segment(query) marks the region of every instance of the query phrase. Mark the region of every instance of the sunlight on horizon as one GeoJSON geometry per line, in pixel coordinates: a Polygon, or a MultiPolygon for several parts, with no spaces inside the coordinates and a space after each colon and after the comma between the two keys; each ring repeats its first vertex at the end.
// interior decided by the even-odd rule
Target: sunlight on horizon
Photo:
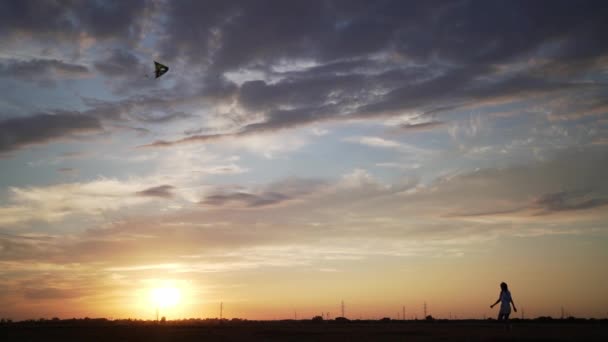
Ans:
{"type": "Polygon", "coordinates": [[[181,298],[181,294],[180,290],[174,287],[166,287],[162,288],[155,288],[150,291],[151,300],[157,307],[162,308],[172,307],[178,305],[181,298]]]}

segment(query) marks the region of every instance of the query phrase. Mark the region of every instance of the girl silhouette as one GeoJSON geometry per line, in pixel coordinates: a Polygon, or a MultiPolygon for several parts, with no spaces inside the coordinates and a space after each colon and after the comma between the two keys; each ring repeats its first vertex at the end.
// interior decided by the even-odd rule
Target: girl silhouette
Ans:
{"type": "Polygon", "coordinates": [[[512,303],[514,312],[518,312],[516,308],[507,285],[504,281],[500,284],[501,290],[499,297],[495,303],[490,306],[492,308],[500,302],[501,303],[500,310],[498,316],[498,320],[503,320],[508,321],[511,310],[511,305],[512,303]]]}

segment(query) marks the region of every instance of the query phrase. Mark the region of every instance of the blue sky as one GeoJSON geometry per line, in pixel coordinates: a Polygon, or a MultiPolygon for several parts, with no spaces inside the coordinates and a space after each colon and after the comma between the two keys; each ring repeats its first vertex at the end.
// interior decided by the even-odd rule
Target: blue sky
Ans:
{"type": "Polygon", "coordinates": [[[557,314],[560,299],[578,316],[604,316],[606,255],[608,143],[608,46],[604,41],[607,6],[604,2],[533,1],[377,1],[94,1],[63,4],[53,1],[8,1],[0,15],[0,228],[0,317],[77,316],[151,317],[153,311],[140,294],[164,286],[179,287],[185,300],[171,312],[172,317],[211,314],[214,303],[223,301],[234,308],[234,317],[275,318],[299,308],[303,314],[329,310],[344,297],[365,316],[396,312],[405,302],[420,317],[422,301],[434,302],[437,316],[455,311],[471,317],[494,314],[487,309],[501,281],[510,281],[531,315],[557,314]],[[153,77],[155,59],[171,69],[158,80],[153,77]],[[402,289],[391,284],[410,281],[413,274],[421,279],[402,289]],[[310,279],[330,279],[323,290],[310,279]],[[281,293],[280,282],[290,279],[281,293]],[[453,290],[441,285],[453,281],[453,290]]]}

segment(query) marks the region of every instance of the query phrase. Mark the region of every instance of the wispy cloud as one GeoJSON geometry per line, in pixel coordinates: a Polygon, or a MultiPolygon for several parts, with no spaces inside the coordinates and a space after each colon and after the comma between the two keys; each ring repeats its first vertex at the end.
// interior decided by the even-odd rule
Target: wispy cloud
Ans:
{"type": "Polygon", "coordinates": [[[153,187],[143,190],[136,192],[137,195],[146,197],[150,197],[169,198],[173,197],[173,193],[171,192],[174,188],[173,186],[169,185],[162,185],[154,187],[153,187]]]}

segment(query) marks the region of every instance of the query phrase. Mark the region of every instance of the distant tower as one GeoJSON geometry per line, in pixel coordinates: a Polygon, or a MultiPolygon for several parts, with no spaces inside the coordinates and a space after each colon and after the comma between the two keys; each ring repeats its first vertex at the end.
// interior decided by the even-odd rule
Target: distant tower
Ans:
{"type": "Polygon", "coordinates": [[[345,309],[344,302],[342,299],[341,304],[341,313],[342,317],[345,317],[345,309]]]}
{"type": "Polygon", "coordinates": [[[223,302],[221,302],[220,305],[220,320],[224,319],[223,318],[223,302]]]}
{"type": "Polygon", "coordinates": [[[157,306],[156,311],[156,320],[158,323],[159,319],[159,310],[157,306]]]}
{"type": "Polygon", "coordinates": [[[424,319],[426,319],[427,315],[427,304],[425,300],[424,305],[424,319]]]}
{"type": "Polygon", "coordinates": [[[522,306],[521,313],[521,319],[524,320],[524,309],[522,306]]]}
{"type": "Polygon", "coordinates": [[[561,318],[563,321],[564,317],[564,309],[562,305],[561,310],[561,318]]]}
{"type": "Polygon", "coordinates": [[[405,317],[405,306],[403,306],[402,309],[402,320],[403,320],[407,319],[405,317]]]}

